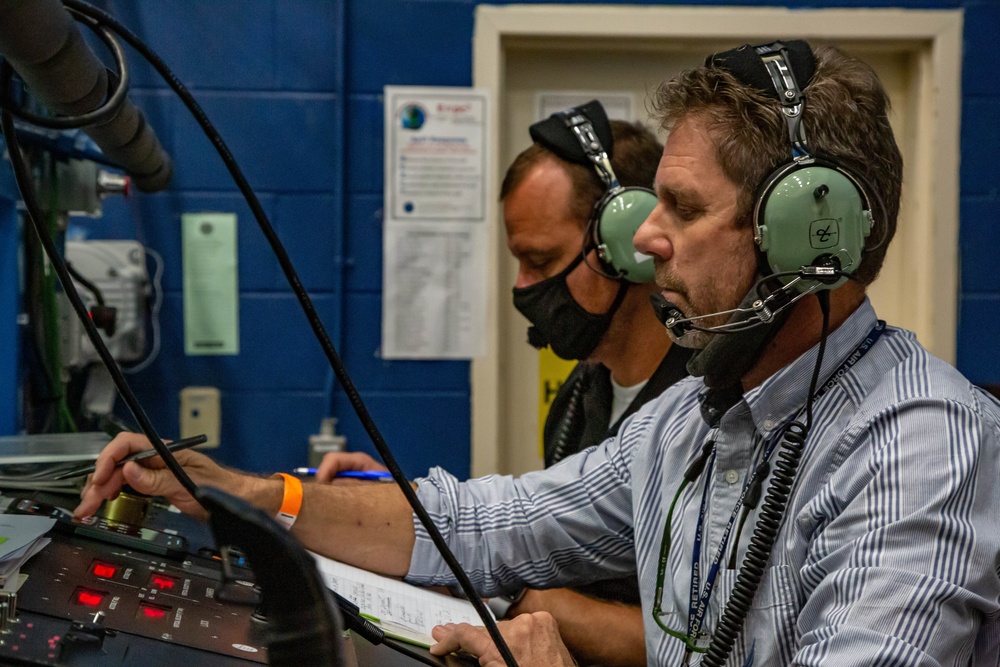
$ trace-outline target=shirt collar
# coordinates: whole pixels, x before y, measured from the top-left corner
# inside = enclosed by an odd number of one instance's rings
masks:
[[[818,351],[818,343],[805,353],[767,379],[762,384],[746,393],[744,399],[749,407],[756,429],[766,438],[796,412],[805,406],[809,387]],[[867,296],[862,305],[835,330],[828,334],[827,341],[819,377],[820,386],[862,342],[866,336],[877,324],[877,317]]]

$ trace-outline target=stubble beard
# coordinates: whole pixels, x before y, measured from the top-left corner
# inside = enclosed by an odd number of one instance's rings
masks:
[[[736,308],[753,285],[755,273],[746,266],[721,268],[715,275],[711,282],[706,283],[708,287],[703,294],[692,297],[684,281],[677,277],[669,266],[661,265],[656,268],[656,283],[662,290],[674,292],[680,296],[682,303],[673,303],[683,314],[685,318],[703,317],[692,324],[706,330],[727,323],[732,316],[723,314],[704,317],[706,315]],[[667,332],[672,341],[682,347],[693,349],[703,349],[719,334],[708,331],[690,330],[682,336],[677,336],[668,327]]]

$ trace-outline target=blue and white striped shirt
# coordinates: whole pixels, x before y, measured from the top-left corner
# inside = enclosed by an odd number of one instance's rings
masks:
[[[911,333],[890,327],[870,351],[815,403],[813,421],[787,511],[751,611],[727,665],[928,665],[998,666],[1000,654],[1000,405],[918,344]],[[726,413],[714,434],[701,417],[697,397],[704,384],[694,377],[677,384],[639,411],[614,438],[547,469],[519,477],[493,476],[462,483],[438,468],[418,482],[418,494],[484,596],[527,586],[552,587],[638,572],[650,665],[679,666],[685,649],[682,642],[667,635],[651,620],[658,556],[667,511],[685,471],[711,436],[716,441],[714,466],[681,493],[675,512],[662,608],[668,628],[687,629],[694,535],[705,485],[709,487],[700,572],[706,573],[743,487],[765,444],[804,404],[817,350],[813,349],[750,391]],[[868,301],[830,335],[820,377],[828,377],[877,324]],[[450,584],[453,580],[418,522],[408,581],[424,584]],[[724,561],[709,607],[704,628],[713,631],[736,578]],[[746,552],[758,512],[752,512],[738,543],[738,563]]]

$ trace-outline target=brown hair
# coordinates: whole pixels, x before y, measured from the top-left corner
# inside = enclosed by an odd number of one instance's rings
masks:
[[[830,46],[813,49],[817,60],[816,73],[803,91],[806,99],[803,121],[810,150],[839,164],[855,174],[864,185],[872,205],[875,224],[862,260],[854,274],[863,285],[871,284],[881,268],[888,245],[896,229],[902,181],[902,158],[888,120],[890,99],[874,71],[867,64]],[[688,71],[660,85],[653,100],[654,111],[663,128],[668,130],[686,116],[695,116],[707,121],[716,144],[716,158],[727,177],[740,187],[737,218],[740,224],[750,224],[758,188],[775,168],[790,161],[791,149],[779,102],[738,81],[730,72],[712,66]]]
[[[552,160],[562,164],[571,177],[574,195],[572,215],[583,228],[589,220],[594,206],[607,190],[592,166],[574,163],[564,160],[536,142],[517,156],[508,169],[501,185],[500,200],[505,200],[521,183],[532,168],[543,160]],[[643,124],[611,119],[610,123],[614,142],[611,161],[614,172],[622,186],[651,187],[663,148],[654,135]]]

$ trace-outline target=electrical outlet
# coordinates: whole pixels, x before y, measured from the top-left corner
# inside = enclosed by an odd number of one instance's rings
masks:
[[[214,387],[201,387],[193,386],[182,389],[180,393],[180,437],[185,438],[205,434],[208,438],[207,442],[197,448],[214,448],[220,446],[220,426],[221,422],[220,399],[220,391]]]

